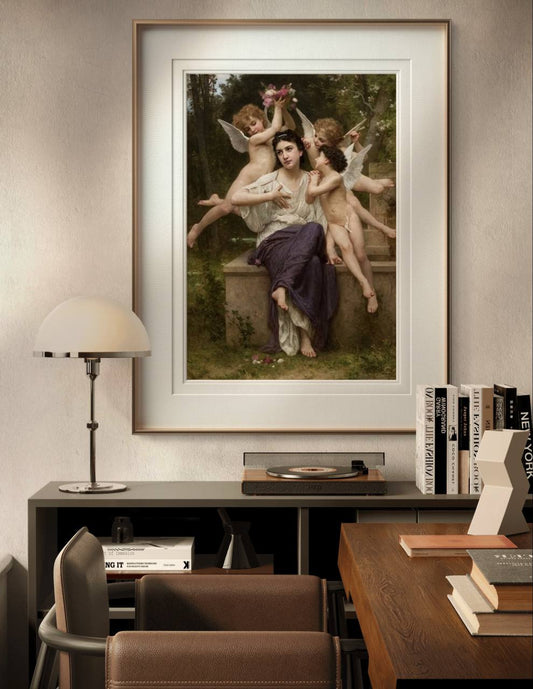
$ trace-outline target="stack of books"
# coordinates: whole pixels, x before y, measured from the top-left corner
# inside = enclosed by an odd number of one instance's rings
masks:
[[[501,384],[488,385],[480,384],[463,384],[459,386],[449,385],[418,385],[416,407],[416,485],[423,494],[480,494],[483,486],[476,458],[484,430],[501,429],[532,430],[530,395],[519,395],[516,386]],[[524,469],[530,484],[530,493],[533,492],[533,447],[531,431],[522,458]]]
[[[148,539],[136,538],[130,543],[113,543],[111,538],[98,538],[103,547],[106,573],[114,575],[121,575],[146,573],[177,572],[187,572],[193,570],[194,560],[194,537],[181,537],[177,538],[152,538]]]
[[[471,635],[491,636],[533,636],[533,551],[529,549],[501,549],[485,550],[468,550],[472,563],[471,574],[446,576],[453,589],[448,598]]]

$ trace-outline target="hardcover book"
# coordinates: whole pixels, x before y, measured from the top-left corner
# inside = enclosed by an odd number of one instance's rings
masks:
[[[511,429],[518,428],[517,421],[517,389],[515,386],[504,384],[494,384],[493,388],[495,396],[500,396],[503,400],[503,428]]]
[[[459,466],[458,470],[459,486],[459,494],[469,494],[469,440],[470,436],[469,429],[469,416],[470,400],[468,395],[463,394],[459,394],[458,399],[458,460]]]
[[[451,385],[418,385],[416,407],[416,486],[423,494],[457,494],[459,489],[458,466],[458,387]]]
[[[469,575],[453,575],[445,577],[452,586],[452,594],[448,595],[449,600],[468,630],[472,635],[533,636],[533,616],[531,612],[504,612],[496,610],[478,588]]]
[[[522,463],[529,482],[529,493],[533,493],[533,464],[532,441],[532,432],[531,401],[529,395],[517,395],[518,430],[530,430],[528,439],[525,446],[522,458]]]
[[[470,458],[469,489],[471,494],[477,494],[481,493],[482,487],[482,482],[476,458],[482,436],[486,430],[492,430],[493,426],[493,409],[494,405],[493,398],[493,387],[479,384],[472,384],[466,385],[462,384],[461,389],[462,393],[469,395],[470,399],[469,429],[470,437]]]
[[[149,539],[135,538],[133,542],[127,543],[113,543],[110,538],[99,538],[104,554],[106,572],[124,573],[129,572],[133,573],[145,571],[150,572],[189,571],[193,568],[194,548],[194,537],[180,537],[178,538],[155,538]]]
[[[479,550],[469,549],[468,554],[472,560],[471,577],[493,606],[499,610],[533,610],[533,549],[498,550]]]
[[[459,484],[458,435],[458,387],[451,385],[446,386],[447,406],[447,459],[446,494],[458,494],[459,490]]]
[[[502,396],[494,393],[494,416],[493,427],[496,431],[505,428],[505,417],[504,400]]]
[[[481,535],[459,534],[404,534],[399,536],[400,544],[410,557],[457,556],[468,557],[467,550],[477,548],[516,549],[516,545],[504,535]]]
[[[434,465],[435,463],[435,477],[434,494],[446,494],[447,490],[447,394],[446,387],[441,387],[435,387],[434,416],[435,440]]]
[[[416,487],[424,494],[434,494],[435,490],[435,423],[434,418],[435,390],[434,386],[426,385],[417,385],[416,406]]]

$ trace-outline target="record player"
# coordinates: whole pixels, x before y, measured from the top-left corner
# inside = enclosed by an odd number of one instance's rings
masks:
[[[250,495],[340,495],[387,494],[387,484],[380,470],[374,467],[384,465],[384,452],[328,453],[293,453],[243,453],[244,470],[242,484],[242,493]]]

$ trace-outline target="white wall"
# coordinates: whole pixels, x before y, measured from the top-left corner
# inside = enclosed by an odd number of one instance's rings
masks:
[[[22,567],[26,564],[26,500],[49,480],[77,480],[87,478],[88,390],[82,362],[32,359],[33,338],[43,317],[58,303],[77,294],[103,294],[131,304],[131,20],[150,18],[323,18],[452,19],[452,152],[450,324],[451,382],[508,382],[531,394],[531,1],[525,0],[342,0],[336,2],[284,0],[206,0],[0,0],[0,156],[0,417],[2,424],[0,448],[0,553],[11,553]],[[414,479],[413,435],[324,435],[320,436],[231,434],[131,435],[131,369],[128,360],[104,361],[97,385],[99,479],[146,480],[240,479],[243,450],[385,450],[389,479]]]

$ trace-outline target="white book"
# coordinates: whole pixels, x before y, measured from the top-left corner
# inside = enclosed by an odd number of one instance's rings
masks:
[[[494,636],[533,636],[533,617],[530,611],[518,612],[504,612],[495,610],[468,574],[464,575],[453,575],[445,577],[453,587],[452,594],[447,597],[470,633],[475,636],[479,635]]]
[[[424,494],[434,494],[435,490],[435,421],[434,416],[435,394],[435,386],[429,385],[417,385],[416,396],[416,472],[415,476],[417,488]]]
[[[476,458],[482,436],[485,431],[493,429],[493,410],[494,406],[493,391],[493,387],[479,384],[471,384],[467,385],[463,384],[460,389],[461,393],[468,395],[470,399],[470,409],[469,413],[470,431],[470,494],[479,494],[482,490],[482,482]]]
[[[459,471],[458,448],[458,387],[451,385],[446,386],[447,394],[447,490],[447,494],[458,494],[459,490]]]
[[[117,572],[158,571],[189,571],[193,569],[194,551],[194,537],[180,537],[178,538],[135,538],[131,543],[113,543],[111,538],[99,538],[104,554],[106,571]]]

